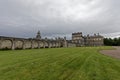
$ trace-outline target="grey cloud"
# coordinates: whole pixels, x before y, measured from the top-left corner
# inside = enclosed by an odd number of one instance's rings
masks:
[[[81,31],[85,34],[89,34],[98,33],[98,32],[104,34],[112,33],[116,32],[120,32],[120,26],[119,28],[120,22],[120,12],[119,7],[120,1],[118,0],[112,1],[114,0],[59,0],[61,1],[53,0],[8,0],[0,0],[0,35],[8,36],[23,37],[34,37],[34,36],[39,29],[41,31],[43,36],[51,36],[49,37],[58,36],[69,35],[73,32]]]

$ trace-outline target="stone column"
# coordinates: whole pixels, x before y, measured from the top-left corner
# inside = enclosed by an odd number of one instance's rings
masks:
[[[56,41],[56,48],[58,48],[58,43]]]
[[[57,49],[57,42],[55,42],[55,46]]]
[[[31,49],[34,49],[33,40],[31,40]]]
[[[25,47],[25,40],[23,40],[23,49],[27,49]]]
[[[44,44],[43,48],[45,48],[45,42],[42,43],[44,43],[43,46]]]
[[[15,39],[12,39],[12,50],[15,50]]]
[[[40,49],[40,41],[38,41],[38,49]]]
[[[59,40],[59,49],[61,46],[61,42]]]
[[[63,40],[64,44],[64,47],[68,47],[67,44],[66,37],[64,37],[64,42]]]
[[[52,43],[48,42],[48,48],[51,48],[51,45],[50,44]]]

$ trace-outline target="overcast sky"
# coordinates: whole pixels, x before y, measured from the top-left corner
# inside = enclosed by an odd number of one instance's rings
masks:
[[[35,36],[37,31],[40,30],[42,34],[43,38],[45,36],[53,36],[51,37],[62,35],[66,36],[69,35],[69,38],[72,32],[83,32],[84,35],[88,34],[101,33],[101,34],[118,33],[119,35],[120,29],[120,0],[0,0],[0,35],[3,36],[25,37],[33,37]]]

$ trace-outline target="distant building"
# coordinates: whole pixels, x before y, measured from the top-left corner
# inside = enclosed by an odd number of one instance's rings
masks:
[[[82,32],[78,32],[76,33],[72,33],[72,43],[76,44],[76,46],[103,46],[104,44],[104,40],[103,42],[104,38],[104,37],[100,35],[98,34],[100,33],[96,34],[95,34],[92,36],[89,35],[85,36],[82,35]]]
[[[95,34],[92,36],[89,35],[85,36],[82,35],[82,32],[72,33],[72,39],[70,40],[66,40],[66,37],[62,38],[59,37],[54,39],[49,39],[47,38],[43,39],[41,38],[41,34],[39,30],[36,36],[36,38],[30,38],[28,39],[24,38],[20,38],[10,37],[0,36],[0,49],[14,49],[12,50],[17,49],[27,49],[42,48],[53,48],[68,47],[74,47],[89,46],[102,46],[104,45],[103,41],[104,43],[103,39],[104,41],[104,37],[98,34]]]
[[[84,44],[84,38],[82,34],[82,32],[77,32],[79,33],[72,33],[72,43],[75,43],[77,47],[78,46],[83,46]]]
[[[36,39],[41,39],[41,35],[39,30],[36,36]]]
[[[99,36],[99,32],[98,34],[94,34],[93,36],[89,36],[89,35],[85,37],[84,38],[86,47],[87,46],[103,46],[104,44],[104,37],[100,35]]]

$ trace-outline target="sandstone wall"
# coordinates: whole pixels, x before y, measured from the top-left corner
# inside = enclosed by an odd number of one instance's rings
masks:
[[[0,35],[0,49],[14,49],[12,50],[17,49],[27,49],[42,48],[53,48],[57,47],[64,46],[61,42],[63,41],[61,40],[62,41],[50,40],[44,40],[30,39],[19,38],[5,37],[1,37]]]
[[[26,40],[24,44],[24,48],[27,49],[33,48],[32,47],[32,42],[30,40]]]
[[[40,48],[44,48],[44,42],[39,42]]]
[[[53,41],[53,46],[55,49],[56,45]]]
[[[52,48],[52,43],[49,42],[49,48]]]
[[[38,48],[39,46],[39,45],[38,41],[33,40],[32,43],[32,48]]]
[[[24,44],[24,42],[19,40],[17,41],[15,41],[15,49],[22,49]]]
[[[69,44],[68,42],[67,47],[76,47],[76,44],[70,43]]]
[[[46,48],[50,47],[49,46],[48,42],[44,42],[44,47]]]
[[[12,41],[10,40],[1,40],[1,49],[11,49],[12,47]]]
[[[59,47],[59,43],[57,41],[56,43],[56,47]]]

